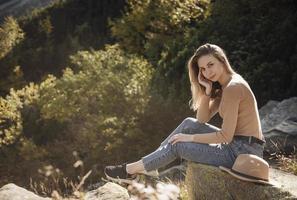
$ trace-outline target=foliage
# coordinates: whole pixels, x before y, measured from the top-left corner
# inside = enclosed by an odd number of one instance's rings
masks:
[[[162,33],[166,33],[160,23],[154,24],[154,29],[151,26],[151,21],[164,19],[158,15],[159,11],[158,8],[149,10],[145,3],[134,4],[130,2],[130,10],[127,10],[124,16],[113,23],[112,32],[119,41],[128,50],[140,52],[147,56],[148,60],[155,65],[157,71],[154,78],[154,83],[157,87],[162,86],[159,91],[166,98],[178,98],[182,101],[189,99],[189,92],[185,93],[189,87],[187,79],[186,63],[197,47],[203,43],[208,42],[217,44],[225,49],[233,67],[248,80],[258,100],[259,106],[261,106],[271,99],[279,100],[296,95],[296,78],[296,46],[289,44],[296,44],[296,9],[296,2],[292,1],[281,1],[275,2],[271,0],[267,0],[259,2],[255,0],[250,1],[242,0],[238,1],[230,0],[224,1],[215,1],[194,7],[201,15],[193,15],[193,12],[187,13],[190,19],[190,23],[181,23],[182,29],[175,27],[172,29],[168,28],[168,32],[173,34],[168,37],[161,37]],[[163,17],[170,20],[173,15],[167,15],[169,7],[163,6],[162,9]],[[149,38],[151,32],[160,37]],[[151,31],[151,30],[160,29],[164,31]],[[160,1],[160,6],[165,5]],[[177,8],[172,5],[171,9]],[[151,16],[158,16],[155,19]]]
[[[83,168],[93,170],[92,176],[89,181],[97,180],[102,173],[103,165],[131,160],[149,153],[157,146],[161,137],[165,137],[184,116],[176,115],[181,109],[176,101],[172,107],[174,101],[166,102],[162,97],[155,94],[151,87],[151,78],[154,72],[152,66],[144,59],[138,56],[125,53],[116,44],[100,51],[81,51],[71,57],[71,67],[65,69],[61,78],[50,75],[39,85],[31,84],[20,90],[14,90],[2,101],[7,103],[7,107],[3,108],[3,113],[8,112],[13,113],[14,119],[20,125],[19,130],[15,132],[10,143],[4,143],[0,149],[0,174],[7,174],[3,183],[13,180],[13,182],[22,184],[31,177],[34,182],[43,181],[44,175],[35,172],[45,166],[50,165],[63,171],[63,177],[68,177],[72,182],[77,182],[77,173],[82,168],[74,169],[70,166],[77,160],[73,156],[73,152],[77,152],[77,157],[84,163]],[[50,185],[54,179],[43,183]],[[15,166],[16,158],[18,163],[17,167],[12,168],[9,166]],[[13,178],[7,175],[13,173]],[[165,121],[168,126],[163,126]],[[15,127],[11,125],[10,129]]]
[[[139,114],[143,113],[143,109],[149,100],[146,95],[149,77],[152,73],[148,67],[148,63],[134,56],[131,59],[125,58],[123,53],[115,46],[109,46],[106,52],[102,51],[95,52],[80,52],[71,58],[74,67],[78,72],[76,73],[69,68],[65,69],[62,78],[58,80],[51,76],[41,84],[41,90],[42,96],[41,100],[43,117],[48,118],[55,118],[61,121],[65,121],[78,118],[82,120],[89,113],[100,115],[111,114],[111,115],[120,114]],[[128,102],[130,112],[123,112],[124,106]],[[128,115],[126,120],[133,120]]]
[[[36,117],[32,117],[38,115],[36,104],[39,98],[39,86],[35,84],[31,83],[20,90],[11,89],[10,94],[5,97],[7,98],[0,98],[1,105],[0,109],[1,119],[0,133],[1,131],[0,146],[0,169],[1,179],[0,184],[6,183],[12,180],[16,183],[23,183],[20,181],[24,180],[27,184],[27,178],[36,172],[36,167],[39,167],[40,162],[48,155],[47,151],[34,142],[35,137],[29,137],[34,135],[38,136],[40,133],[34,129],[28,130],[27,122],[36,123]]]
[[[15,143],[19,138],[23,130],[22,118],[21,111],[25,106],[31,103],[38,98],[38,94],[37,85],[31,84],[18,91],[11,89],[10,94],[5,99],[1,97],[0,100],[0,108],[1,122],[0,131],[1,135],[0,142],[0,148],[4,145],[9,145]]]
[[[210,13],[209,12],[210,1],[195,1],[191,0],[185,1],[165,1],[161,0],[155,1],[134,1],[132,0],[128,2],[129,7],[121,18],[110,22],[112,33],[118,40],[119,44],[127,51],[137,53],[146,57],[151,64],[156,68],[156,72],[153,77],[152,86],[155,90],[155,94],[161,95],[168,104],[170,110],[177,107],[173,105],[179,105],[179,112],[175,115],[184,116],[188,113],[188,102],[190,98],[190,90],[186,65],[187,60],[194,49],[188,43],[197,32],[195,28],[193,32],[193,26],[206,19]]]
[[[120,160],[129,155],[129,149],[123,154],[121,149],[125,146],[123,139],[133,137],[140,131],[137,126],[137,122],[143,113],[150,98],[149,93],[149,83],[152,72],[150,65],[144,60],[135,56],[131,56],[127,55],[116,46],[107,46],[106,51],[80,52],[71,58],[73,66],[77,71],[75,72],[69,68],[65,70],[61,79],[50,77],[41,84],[41,93],[40,104],[42,117],[45,119],[54,119],[62,123],[68,123],[67,128],[67,132],[62,137],[71,138],[73,142],[66,147],[78,151],[88,160],[87,163],[92,163],[95,161]],[[55,145],[65,145],[62,141]],[[104,158],[98,158],[103,155],[107,156]]]
[[[9,119],[16,121],[7,128],[9,132],[1,131],[5,134],[1,141],[3,145],[0,149],[2,167],[12,165],[16,158],[20,156],[18,163],[22,163],[15,175],[26,171],[28,176],[33,176],[37,178],[42,175],[32,175],[42,166],[50,164],[65,171],[65,176],[75,179],[77,171],[69,168],[76,161],[72,155],[75,150],[87,169],[95,168],[94,176],[103,174],[100,169],[109,162],[120,162],[136,154],[143,154],[143,151],[134,152],[133,146],[127,146],[126,140],[140,138],[145,135],[141,129],[139,122],[143,116],[150,100],[149,86],[153,70],[150,64],[142,58],[124,53],[118,46],[107,46],[105,50],[88,52],[82,51],[71,57],[73,71],[69,68],[65,69],[61,78],[51,75],[39,85],[32,84],[21,90],[11,92],[5,99],[2,98],[1,114],[13,113]],[[6,125],[4,120],[2,128]],[[126,151],[121,150],[126,147]],[[8,155],[13,155],[10,159]]]
[[[189,0],[185,1],[177,0],[167,0],[169,1],[159,0],[154,1],[148,0],[141,1],[133,0],[128,0],[128,8],[125,14],[120,18],[110,22],[112,34],[116,37],[122,46],[122,47],[131,52],[148,56],[153,63],[157,63],[163,50],[167,48],[167,44],[179,37],[183,36],[184,29],[194,20],[204,18],[204,10],[207,4],[207,1],[201,1]]]
[[[297,175],[297,156],[296,152],[290,155],[286,155],[281,153],[277,153],[275,156],[276,158],[278,167],[282,170],[286,171],[295,175]]]
[[[228,0],[223,2],[218,1],[212,5],[212,15],[207,19],[203,25],[208,30],[201,34],[208,35],[202,42],[207,41],[216,43],[225,48],[234,67],[240,73],[248,80],[258,100],[260,107],[270,99],[279,100],[296,95],[296,82],[295,78],[297,73],[295,65],[297,57],[297,47],[290,44],[296,44],[296,34],[297,30],[296,25],[296,12],[297,4],[293,1],[277,1],[267,0],[259,2],[255,0],[250,1],[242,0],[238,1]]]
[[[1,120],[0,125],[1,123],[1,129],[0,133],[1,137],[0,142],[0,147],[3,145],[7,145],[12,143],[16,140],[17,136],[21,133],[22,127],[20,123],[20,114],[19,114],[17,105],[13,104],[8,104],[10,103],[6,100],[2,98],[0,98],[0,108]]]
[[[24,32],[17,21],[14,18],[10,17],[6,17],[2,25],[0,25],[0,60],[4,58],[5,57],[10,57],[11,59],[10,67],[6,65],[0,66],[0,94],[3,93],[9,93],[9,89],[12,87],[19,88],[19,87],[24,85],[23,77],[23,73],[21,69],[17,64],[13,62],[14,58],[12,57],[11,56],[13,50],[23,41],[25,37],[25,33]]]
[[[0,55],[0,59],[7,55],[12,49],[14,46],[21,42],[24,38],[24,33],[22,29],[20,27],[18,23],[15,19],[11,17],[7,17],[4,21],[0,28],[0,48],[1,50]]]
[[[0,95],[3,96],[8,94],[11,87],[18,89],[33,81],[37,83],[45,79],[48,74],[52,74],[58,77],[62,75],[62,71],[68,63],[69,59],[69,55],[73,54],[79,50],[99,49],[112,40],[109,33],[107,22],[108,18],[112,18],[119,15],[121,10],[125,3],[124,0],[69,0],[65,1],[57,1],[50,6],[40,9],[36,9],[27,15],[20,17],[16,20],[12,18],[8,18],[2,26],[4,27],[0,32],[0,73],[1,77],[0,90]],[[23,74],[23,82],[19,82],[15,85],[8,77],[9,73],[14,75],[13,71],[17,66]]]

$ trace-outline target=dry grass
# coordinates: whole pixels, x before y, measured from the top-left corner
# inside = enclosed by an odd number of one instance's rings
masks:
[[[297,175],[297,154],[293,155],[286,156],[281,154],[277,154],[279,155],[276,155],[277,160],[279,169],[280,169],[293,174],[296,175]]]
[[[179,185],[180,189],[180,199],[183,200],[188,200],[189,198],[187,188],[185,183],[183,183]]]
[[[73,166],[75,168],[81,167],[82,174],[77,177],[79,178],[75,181],[63,176],[63,172],[56,168],[51,165],[45,166],[41,169],[38,170],[38,172],[41,177],[41,179],[37,181],[30,179],[30,189],[35,193],[42,196],[51,197],[55,200],[78,200],[83,199],[84,193],[84,189],[83,187],[86,180],[90,175],[92,171],[91,170],[84,174],[83,165],[82,161],[78,160]]]
[[[86,189],[84,187],[84,183],[91,173],[90,171],[80,178],[79,177],[79,181],[74,181],[67,178],[63,177],[63,173],[58,169],[50,165],[39,170],[39,174],[43,175],[43,179],[39,181],[33,181],[31,178],[30,185],[30,189],[35,193],[42,196],[50,197],[54,200],[81,200],[84,198]],[[136,200],[150,199],[151,200],[167,199],[176,200],[189,200],[186,185],[184,181],[173,182],[168,178],[166,181],[152,180],[142,177],[141,182],[136,182],[131,185],[123,186],[128,189],[129,194],[131,195],[131,199]]]

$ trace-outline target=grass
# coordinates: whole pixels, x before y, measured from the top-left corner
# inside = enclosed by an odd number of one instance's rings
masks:
[[[278,155],[276,155],[277,160],[279,169],[280,169],[287,172],[291,173],[295,175],[297,175],[297,154],[293,155],[286,156],[282,154]]]
[[[91,172],[86,173],[77,181],[73,181],[62,176],[62,173],[55,169],[48,167],[43,172],[44,176],[44,180],[37,183],[31,180],[31,189],[37,194],[44,196],[49,196],[56,200],[78,200],[83,199],[86,191],[84,187],[85,180],[90,176]],[[178,192],[178,200],[188,200],[189,198],[186,183],[182,180],[173,182],[168,178],[167,180],[160,182],[160,180],[152,180],[148,177],[142,177],[141,181],[133,186],[127,186],[130,195],[136,197],[133,199],[142,199],[137,197],[146,196],[145,192],[148,191],[152,193],[155,193],[154,196],[157,196],[162,193],[168,193],[172,192],[175,196]],[[293,152],[296,154],[287,155],[280,153],[276,153],[270,156],[270,159],[276,163],[277,168],[290,173],[297,175],[297,153]]]
[[[270,140],[274,146],[274,153],[273,153],[267,156],[271,163],[271,164],[276,165],[275,167],[279,169],[295,175],[297,175],[297,147],[295,146],[291,147],[286,149],[286,142],[282,143]]]
[[[30,179],[30,190],[31,190],[36,194],[47,197],[51,197],[55,200],[78,200],[83,199],[84,193],[84,189],[83,187],[86,180],[90,175],[92,171],[91,170],[82,176],[77,176],[79,177],[77,181],[71,180],[70,178],[64,177],[62,172],[58,169],[50,165],[43,167],[43,169],[38,169],[39,175],[43,176],[41,177],[43,178],[38,181],[34,181],[33,179]]]
[[[74,181],[68,178],[64,177],[62,172],[50,165],[39,170],[39,174],[43,175],[43,179],[36,181],[30,180],[30,188],[35,194],[46,197],[50,197],[54,200],[79,200],[84,199],[85,194],[87,190],[85,184],[84,186],[86,180],[89,176],[91,174],[91,170],[87,173],[80,177],[78,181]],[[157,200],[165,197],[166,195],[169,199],[188,200],[188,194],[185,182],[181,180],[177,181],[172,181],[168,178],[165,180],[161,180],[154,178],[149,177],[142,175],[140,182],[136,182],[131,185],[120,185],[127,189],[132,200],[137,200],[144,199]]]
[[[179,185],[180,189],[180,199],[183,200],[188,200],[189,198],[187,188],[185,183]]]

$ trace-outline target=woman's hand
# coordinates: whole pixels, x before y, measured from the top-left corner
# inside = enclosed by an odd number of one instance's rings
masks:
[[[193,142],[194,140],[194,135],[190,134],[186,134],[178,133],[180,134],[176,134],[171,137],[168,142],[172,144],[173,145],[178,142]]]
[[[199,69],[198,78],[198,82],[206,88],[205,91],[206,95],[210,96],[209,95],[211,94],[212,86],[212,81],[209,80],[205,78],[202,74],[200,70]]]

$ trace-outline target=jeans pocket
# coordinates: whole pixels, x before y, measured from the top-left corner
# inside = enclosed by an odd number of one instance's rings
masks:
[[[256,155],[260,157],[263,157],[263,152],[264,148],[263,146],[256,143],[250,144],[247,142],[239,140],[234,140],[236,141],[232,141],[231,146],[232,150],[236,157],[240,154],[252,154]]]
[[[263,150],[264,150],[263,146],[256,143],[251,144],[245,143],[243,143],[243,147],[244,149],[247,153],[256,155],[260,157],[263,157]]]

